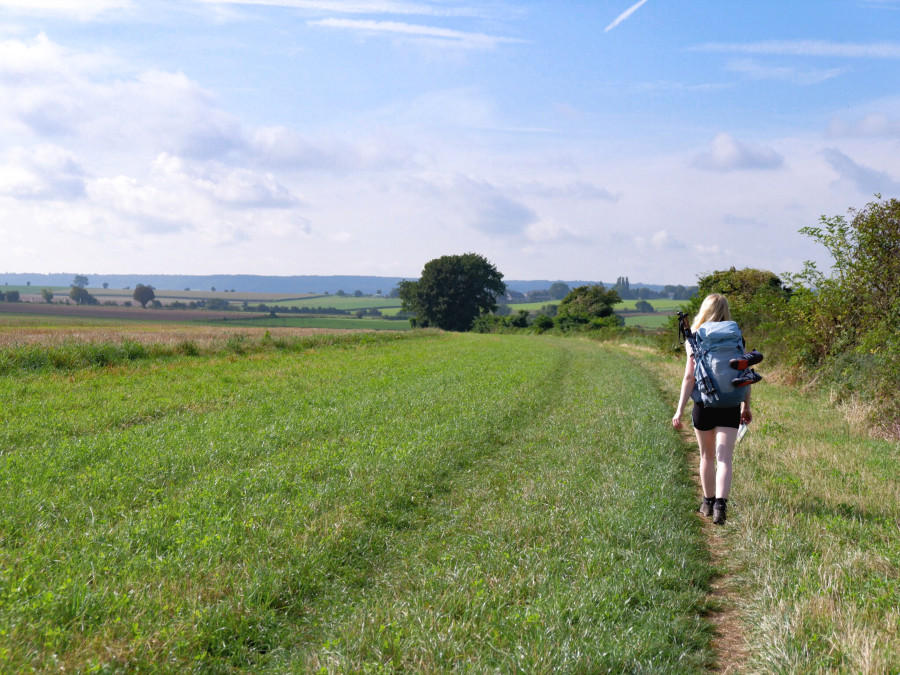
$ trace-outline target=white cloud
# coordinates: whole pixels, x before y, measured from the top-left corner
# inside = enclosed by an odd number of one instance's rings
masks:
[[[0,109],[0,126],[29,134],[36,139],[101,145],[108,153],[125,152],[132,155],[144,148],[155,156],[160,150],[193,157],[218,157],[233,150],[241,144],[241,127],[234,118],[216,107],[211,95],[182,73],[150,71],[109,81],[108,59],[71,51],[57,45],[42,34],[30,42],[12,41],[0,43],[0,99],[11,103]]]
[[[634,242],[638,249],[644,249],[651,248],[657,251],[676,250],[685,248],[685,244],[681,241],[670,234],[668,230],[664,229],[655,232],[648,237],[644,236],[638,236],[634,238]]]
[[[845,180],[850,181],[862,194],[871,195],[876,193],[893,194],[900,194],[900,182],[896,181],[889,173],[859,164],[845,154],[834,148],[824,149],[823,154],[831,167]]]
[[[182,185],[219,204],[240,208],[290,208],[300,204],[300,200],[294,195],[270,173],[261,174],[241,168],[231,168],[219,163],[189,164],[179,158],[164,153],[153,163],[153,174],[164,181],[169,181]]]
[[[723,255],[723,251],[720,245],[716,244],[696,244],[692,246],[694,251],[699,257],[706,258],[718,258]]]
[[[783,163],[783,157],[771,148],[742,143],[727,133],[720,133],[712,141],[709,151],[696,156],[691,164],[697,168],[713,171],[725,171],[755,169],[772,169],[779,168]]]
[[[31,150],[15,147],[9,154],[8,160],[0,166],[0,195],[22,199],[44,199],[66,201],[82,198],[85,194],[85,177],[83,169],[75,158],[62,148],[50,145],[43,145]]]
[[[694,47],[693,51],[710,52],[738,53],[816,57],[887,59],[900,59],[900,43],[892,42],[862,43],[842,43],[806,40],[807,41],[767,41],[751,43],[708,43]]]
[[[640,0],[622,13],[604,29],[604,32],[609,32],[626,20],[636,11],[649,0]]]
[[[243,153],[249,161],[262,166],[300,170],[337,172],[341,173],[402,167],[409,167],[414,163],[413,152],[407,143],[384,135],[350,142],[322,136],[312,139],[284,126],[256,128],[245,134]]]
[[[535,244],[548,244],[566,242],[574,242],[583,240],[582,236],[574,230],[558,223],[552,220],[541,220],[527,226],[524,231],[526,238],[531,242]]]
[[[87,192],[95,206],[106,211],[128,227],[145,233],[160,234],[170,234],[192,230],[190,215],[198,211],[196,203],[191,210],[186,209],[180,193],[158,187],[151,184],[143,184],[136,178],[123,176],[112,178],[101,178],[91,183]]]
[[[503,189],[485,180],[475,177],[457,174],[426,176],[413,184],[420,196],[440,205],[442,217],[451,219],[464,226],[472,228],[491,237],[507,237],[523,235],[529,226],[539,222],[539,217],[529,206],[508,196]]]
[[[468,49],[492,49],[500,44],[511,43],[520,43],[525,41],[515,38],[504,37],[437,27],[412,24],[401,22],[329,18],[310,21],[308,25],[350,30],[372,35],[390,35],[408,38],[422,38],[441,45],[458,47]]]

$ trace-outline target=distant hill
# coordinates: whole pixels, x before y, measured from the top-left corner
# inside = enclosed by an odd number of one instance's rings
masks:
[[[111,289],[133,288],[139,283],[152,286],[158,290],[210,290],[214,287],[217,291],[232,290],[243,292],[262,293],[333,294],[340,290],[350,294],[358,290],[367,295],[381,292],[386,295],[403,279],[415,280],[415,277],[396,277],[339,275],[331,276],[302,275],[298,276],[222,275],[134,275],[87,274],[90,288],[100,288],[105,282]],[[72,282],[76,273],[45,274],[6,273],[0,275],[0,284],[23,286],[30,282],[32,287],[68,287]],[[559,280],[506,280],[507,286],[512,290],[524,293],[530,291],[547,289]],[[602,282],[580,280],[562,281],[571,287]],[[657,291],[663,289],[662,285],[632,283],[631,288],[646,287]],[[604,286],[611,287],[612,283],[604,282]]]

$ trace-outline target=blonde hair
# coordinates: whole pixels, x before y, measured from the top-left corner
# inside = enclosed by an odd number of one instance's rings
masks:
[[[704,323],[712,321],[727,321],[732,319],[727,299],[722,294],[714,293],[709,295],[704,299],[696,316],[692,324],[691,328],[694,332]]]

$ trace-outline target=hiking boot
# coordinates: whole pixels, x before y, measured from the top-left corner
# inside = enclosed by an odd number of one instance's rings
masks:
[[[727,507],[726,500],[722,499],[716,499],[715,503],[714,503],[712,512],[713,518],[713,523],[716,525],[721,525],[725,524],[727,516]]]
[[[758,374],[753,369],[748,370],[732,380],[732,386],[737,388],[754,384],[762,380],[762,376]]]
[[[713,513],[713,506],[715,499],[713,498],[704,498],[698,510],[701,515],[705,517],[710,517]]]
[[[763,355],[756,350],[746,353],[739,358],[731,359],[729,362],[730,367],[739,370],[745,370],[763,361]]]

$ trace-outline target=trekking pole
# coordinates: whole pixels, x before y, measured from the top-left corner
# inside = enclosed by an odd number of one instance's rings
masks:
[[[700,350],[695,335],[691,330],[687,315],[680,311],[677,314],[679,321],[679,336],[683,343],[685,340],[689,343],[700,376],[697,380],[697,386],[701,393],[710,396],[716,396],[717,392],[712,379],[709,375],[706,365],[700,354]]]

